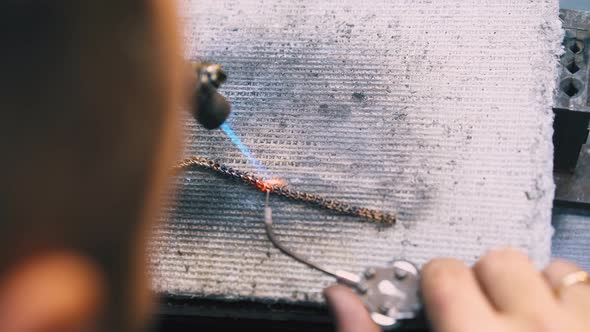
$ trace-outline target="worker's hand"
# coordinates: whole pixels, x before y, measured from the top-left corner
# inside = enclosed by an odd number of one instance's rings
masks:
[[[533,265],[525,255],[515,250],[506,249],[489,253],[470,269],[460,262],[452,259],[436,259],[427,264],[422,271],[422,289],[427,314],[435,332],[501,331],[506,332],[581,332],[590,330],[590,282],[579,282],[562,288],[565,276],[579,276],[582,280],[585,274],[573,264],[563,261],[557,261],[549,265],[542,273],[537,271]],[[343,329],[339,331],[350,331]]]
[[[348,287],[339,285],[338,285],[325,289],[324,295],[336,321],[336,328],[338,332],[379,332],[380,330],[370,317],[369,314],[360,298]]]

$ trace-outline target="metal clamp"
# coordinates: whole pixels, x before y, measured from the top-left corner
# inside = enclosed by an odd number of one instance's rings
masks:
[[[369,311],[374,322],[385,328],[393,328],[398,325],[399,321],[416,317],[421,308],[421,302],[419,296],[419,289],[420,279],[419,272],[415,265],[405,260],[392,261],[392,262],[385,267],[377,267],[369,268],[364,272],[363,277],[359,283],[362,292],[358,293]]]
[[[384,329],[392,329],[398,326],[399,322],[403,320],[415,318],[421,309],[421,301],[419,295],[420,276],[417,267],[408,261],[400,260],[393,261],[385,267],[370,267],[360,276],[350,272],[339,270],[333,270],[322,267],[299,255],[282,244],[278,239],[273,230],[272,210],[269,204],[270,191],[267,191],[264,212],[264,218],[266,234],[271,243],[283,253],[301,263],[332,277],[336,278],[338,282],[354,289],[363,301],[373,321]]]

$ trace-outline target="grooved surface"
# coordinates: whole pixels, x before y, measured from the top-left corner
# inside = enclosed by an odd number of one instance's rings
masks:
[[[590,211],[572,208],[563,208],[555,207],[553,213],[553,224],[555,228],[555,234],[553,241],[552,250],[554,257],[569,260],[575,263],[586,271],[590,271]]]
[[[290,246],[325,266],[360,272],[367,266],[383,264],[394,258],[406,258],[421,264],[434,256],[453,256],[471,263],[490,247],[510,245],[525,249],[539,265],[550,258],[552,182],[551,106],[561,34],[556,0],[427,1],[371,1],[369,6],[350,0],[333,1],[289,0],[198,1],[184,0],[182,10],[185,23],[188,57],[221,63],[230,76],[222,91],[231,101],[235,111],[229,123],[271,174],[285,179],[294,188],[366,207],[399,213],[400,224],[392,228],[380,229],[372,224],[277,198],[272,200],[279,236]],[[154,289],[160,292],[211,297],[296,301],[321,301],[320,290],[333,281],[284,256],[270,246],[263,233],[263,193],[202,171],[190,171],[179,177],[179,195],[153,236],[150,255]],[[212,158],[237,168],[258,172],[220,131],[206,132],[186,117],[187,153]]]

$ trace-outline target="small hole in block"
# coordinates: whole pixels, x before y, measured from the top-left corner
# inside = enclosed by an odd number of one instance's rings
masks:
[[[567,95],[570,97],[574,97],[575,96],[580,92],[582,88],[582,84],[579,80],[571,78],[570,78],[563,80],[560,85],[560,89]]]
[[[582,41],[574,39],[568,43],[568,48],[575,54],[579,53],[583,50],[584,46],[584,45],[582,42]]]
[[[574,62],[576,61],[572,61],[571,63],[566,66],[567,70],[572,74],[574,74],[580,70],[579,66]]]

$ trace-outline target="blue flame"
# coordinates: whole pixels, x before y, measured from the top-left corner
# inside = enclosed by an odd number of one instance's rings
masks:
[[[268,171],[254,156],[250,150],[241,140],[233,130],[227,122],[221,125],[221,129],[228,137],[244,156],[251,165],[254,166],[258,174],[264,178],[268,180]]]

